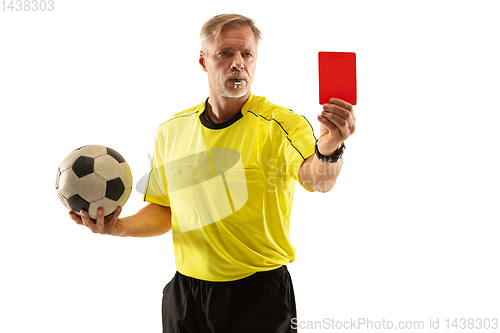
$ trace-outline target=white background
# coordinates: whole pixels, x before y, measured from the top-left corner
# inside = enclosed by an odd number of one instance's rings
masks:
[[[335,188],[328,194],[308,193],[297,185],[290,234],[296,249],[296,261],[288,266],[294,282],[299,318],[303,321],[357,318],[420,321],[441,318],[440,327],[444,331],[446,318],[500,318],[499,227],[498,125],[500,108],[498,104],[500,68],[498,5],[496,1],[311,1],[294,3],[287,1],[183,1],[55,0],[54,12],[0,12],[0,90],[2,170],[0,296],[1,309],[0,332],[161,332],[161,291],[175,272],[171,234],[149,239],[125,239],[96,235],[70,220],[53,187],[59,162],[73,149],[88,144],[102,144],[116,149],[129,161],[136,183],[147,171],[156,128],[173,114],[203,101],[208,95],[206,76],[197,63],[199,51],[198,34],[203,23],[216,14],[234,12],[254,18],[264,34],[253,92],[307,117],[318,134],[317,51],[357,52],[358,78],[357,132],[347,141],[344,168]],[[121,215],[131,215],[143,206],[141,194],[135,190]]]

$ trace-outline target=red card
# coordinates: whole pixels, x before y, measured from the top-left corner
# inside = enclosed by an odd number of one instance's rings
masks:
[[[356,54],[348,52],[319,52],[318,56],[319,72],[319,103],[322,104],[328,103],[330,98],[336,98],[341,99],[353,105],[356,105],[357,98],[356,81]]]

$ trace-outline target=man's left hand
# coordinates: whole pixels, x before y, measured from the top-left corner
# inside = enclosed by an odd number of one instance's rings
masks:
[[[332,156],[335,151],[348,137],[354,133],[355,129],[355,119],[353,107],[351,104],[339,99],[331,98],[328,103],[323,105],[323,112],[317,117],[321,124],[320,127],[320,136],[318,139],[318,151],[325,156]]]

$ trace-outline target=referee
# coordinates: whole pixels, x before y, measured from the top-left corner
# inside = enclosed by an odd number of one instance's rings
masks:
[[[289,226],[295,182],[308,191],[328,192],[334,185],[342,167],[343,142],[356,130],[352,105],[337,99],[331,99],[316,118],[320,123],[320,134],[317,140],[309,123],[304,117],[251,93],[251,85],[255,74],[259,42],[262,35],[252,19],[235,14],[213,16],[201,29],[201,46],[199,64],[208,77],[210,97],[191,108],[175,114],[159,127],[155,141],[151,170],[145,189],[144,200],[149,203],[134,215],[119,219],[120,207],[106,220],[100,208],[96,222],[92,222],[84,210],[81,218],[70,211],[71,219],[96,233],[120,236],[150,237],[172,232],[177,273],[163,290],[163,333],[190,332],[239,333],[293,332],[292,319],[297,317],[292,281],[286,265],[295,260],[295,250],[289,239]]]

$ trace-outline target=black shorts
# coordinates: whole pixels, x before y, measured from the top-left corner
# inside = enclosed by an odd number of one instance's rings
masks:
[[[226,282],[210,282],[188,277],[177,272],[172,280],[164,289],[162,309],[163,321],[163,333],[244,333],[248,332],[257,333],[282,333],[297,332],[292,327],[292,318],[296,318],[295,300],[291,278],[286,266],[281,266],[280,268],[270,271],[256,273],[248,277],[239,280]]]

